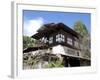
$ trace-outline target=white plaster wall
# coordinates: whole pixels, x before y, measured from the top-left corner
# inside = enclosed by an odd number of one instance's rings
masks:
[[[58,46],[54,46],[52,50],[53,54],[65,54],[64,48],[60,45],[56,45]]]

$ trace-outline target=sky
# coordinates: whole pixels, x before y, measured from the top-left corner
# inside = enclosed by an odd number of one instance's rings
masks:
[[[24,29],[23,27],[24,31],[24,35],[31,36],[36,33],[39,28],[44,24],[51,23],[57,23],[61,22],[73,29],[75,22],[80,21],[85,24],[89,32],[91,32],[91,14],[89,13],[81,13],[77,12],[79,13],[71,12],[63,12],[49,11],[40,11],[36,10],[38,11],[34,10],[23,10],[23,17]]]

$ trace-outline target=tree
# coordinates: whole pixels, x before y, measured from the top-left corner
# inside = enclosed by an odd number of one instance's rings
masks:
[[[90,35],[87,29],[85,23],[84,25],[81,21],[77,21],[74,26],[74,30],[82,36],[81,45],[82,43],[82,53],[84,58],[90,58],[91,57],[90,54]]]
[[[33,47],[35,44],[36,40],[28,36],[23,36],[23,49],[30,47]]]
[[[88,35],[88,31],[85,25],[85,23],[84,25],[81,21],[77,21],[74,26],[74,30],[80,34],[82,37],[83,35],[83,37]]]

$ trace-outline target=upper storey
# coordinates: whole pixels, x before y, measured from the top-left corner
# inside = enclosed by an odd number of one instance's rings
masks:
[[[79,49],[80,39],[81,36],[76,32],[64,24],[62,23],[55,24],[53,23],[49,23],[51,24],[46,24],[41,27],[37,32],[37,33],[32,36],[34,38],[46,44],[51,47],[52,46],[58,45],[59,44],[73,48]]]

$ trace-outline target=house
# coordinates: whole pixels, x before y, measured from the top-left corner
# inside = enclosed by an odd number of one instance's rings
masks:
[[[83,37],[72,29],[70,28],[66,25],[62,23],[56,23],[58,24],[52,23],[48,23],[50,24],[46,24],[41,27],[37,32],[36,34],[32,35],[32,38],[36,39],[38,42],[43,44],[47,46],[45,47],[44,45],[44,49],[42,45],[42,49],[40,46],[40,49],[34,50],[33,49],[33,53],[35,51],[43,50],[41,51],[46,50],[48,50],[46,51],[50,50],[49,52],[45,52],[45,53],[49,53],[53,55],[55,55],[59,57],[61,60],[63,57],[64,65],[65,67],[69,67],[70,65],[70,67],[81,66],[89,66],[90,64],[90,60],[88,59],[83,58],[82,55],[82,51],[81,53],[82,47],[81,40],[82,38]],[[28,50],[29,49],[26,49],[26,53]],[[37,47],[32,48],[34,49]]]

